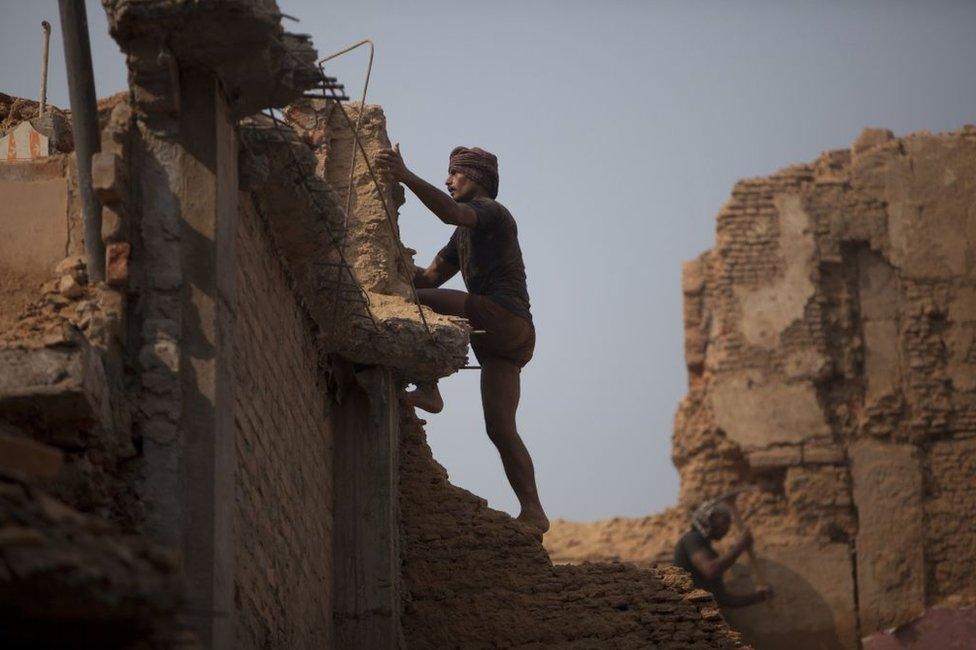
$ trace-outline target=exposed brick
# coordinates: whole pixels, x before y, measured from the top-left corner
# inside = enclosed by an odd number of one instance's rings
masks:
[[[291,647],[330,647],[332,630],[332,433],[329,427],[326,392],[319,379],[312,323],[299,305],[282,269],[278,254],[249,201],[242,195],[237,244],[236,371],[235,391],[238,469],[236,522],[237,648]]]
[[[123,198],[124,176],[124,169],[121,157],[113,153],[103,151],[99,151],[92,156],[92,185],[100,201],[108,204],[120,202]]]
[[[119,205],[102,207],[102,238],[105,243],[112,243],[118,241],[122,236],[123,225],[125,220],[123,208]]]
[[[109,245],[106,249],[106,281],[109,285],[116,286],[120,286],[124,285],[128,282],[129,270],[129,256],[131,249],[130,245],[126,242],[117,242]]]

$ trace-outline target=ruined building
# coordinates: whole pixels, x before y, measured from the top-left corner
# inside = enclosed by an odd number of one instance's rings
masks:
[[[553,566],[540,542],[511,518],[450,483],[428,449],[420,420],[397,399],[407,381],[447,376],[466,363],[468,324],[420,309],[413,300],[411,252],[400,243],[396,213],[403,193],[373,177],[366,158],[389,142],[381,109],[349,104],[319,66],[310,39],[283,31],[279,10],[271,0],[103,1],[112,34],[127,58],[130,88],[100,106],[101,150],[93,155],[93,185],[100,203],[106,262],[105,282],[94,281],[86,264],[83,220],[71,134],[57,133],[20,100],[4,101],[3,129],[28,134],[27,152],[0,161],[0,472],[0,644],[48,646],[78,641],[99,647],[328,648],[564,647],[743,647],[710,598],[674,568],[642,569],[626,565]]]
[[[646,565],[668,560],[694,506],[735,487],[751,488],[738,498],[739,507],[754,532],[761,565],[777,595],[769,603],[726,613],[730,623],[759,648],[853,648],[874,631],[907,623],[929,607],[962,607],[976,605],[976,316],[976,127],[945,134],[920,133],[897,139],[887,130],[866,130],[849,150],[827,152],[811,164],[791,166],[769,177],[740,181],[718,216],[716,246],[683,268],[685,348],[689,387],[675,418],[672,457],[681,477],[680,503],[665,513],[637,520],[619,519],[587,524],[556,522],[546,544],[556,562],[619,559]],[[729,586],[746,591],[752,578],[740,562]]]

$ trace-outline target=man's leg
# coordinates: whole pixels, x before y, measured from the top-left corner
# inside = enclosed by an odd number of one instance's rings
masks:
[[[464,305],[468,294],[462,291],[446,289],[417,289],[418,300],[421,304],[429,307],[438,313],[448,315],[465,316]],[[419,408],[430,413],[439,413],[443,408],[443,400],[440,394],[436,381],[417,383],[417,390],[404,392],[402,398],[408,406]]]
[[[482,361],[481,380],[482,397],[487,433],[499,452],[508,479],[520,503],[521,511],[518,519],[544,533],[549,529],[549,521],[540,503],[536,485],[533,464],[529,453],[517,431],[516,415],[520,394],[520,367],[515,363],[495,357],[487,357]]]
[[[417,295],[418,299],[421,304],[431,308],[434,311],[440,314],[465,317],[465,302],[469,294],[458,290],[434,288],[436,289],[417,289]]]

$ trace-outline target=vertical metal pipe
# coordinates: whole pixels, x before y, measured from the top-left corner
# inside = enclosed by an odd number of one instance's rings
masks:
[[[94,283],[105,279],[105,258],[104,247],[101,237],[101,206],[92,186],[91,168],[93,155],[100,151],[100,136],[97,117],[97,108],[87,21],[84,0],[59,0],[59,6],[73,127],[73,134],[78,172],[78,185],[83,210],[85,247],[89,280]]]
[[[49,53],[49,46],[51,27],[47,21],[42,21],[43,39],[42,64],[38,115],[40,116],[44,114],[46,107],[46,99]]]

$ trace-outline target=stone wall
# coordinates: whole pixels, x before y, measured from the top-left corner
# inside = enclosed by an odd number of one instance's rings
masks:
[[[945,134],[921,133],[897,139],[883,130],[866,130],[850,150],[827,152],[811,164],[792,166],[769,177],[740,181],[718,216],[716,246],[684,267],[685,343],[690,388],[676,415],[673,458],[681,477],[679,519],[702,501],[735,487],[749,486],[738,505],[755,532],[761,561],[778,595],[771,606],[789,615],[770,617],[761,606],[729,613],[729,619],[761,647],[838,647],[855,647],[860,635],[908,621],[927,607],[950,598],[957,602],[976,600],[972,579],[974,523],[962,514],[974,509],[974,467],[965,459],[976,438],[976,267],[971,260],[976,238],[976,128]],[[580,529],[556,524],[548,545],[562,560],[574,560],[573,540],[581,539]],[[665,560],[680,529],[647,541]],[[613,553],[617,540],[610,534],[587,557]],[[732,585],[747,589],[751,580],[744,570],[733,575]]]
[[[333,434],[329,425],[329,398],[320,374],[314,337],[315,327],[295,296],[266,227],[246,195],[242,195],[237,241],[237,294],[235,318],[235,379],[237,480],[235,529],[236,559],[237,648],[330,646],[332,639]]]

